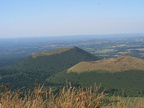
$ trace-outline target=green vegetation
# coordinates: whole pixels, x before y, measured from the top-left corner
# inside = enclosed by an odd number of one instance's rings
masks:
[[[143,70],[144,66],[143,61],[144,60],[132,57],[122,57],[99,60],[98,61],[99,58],[77,47],[66,47],[62,48],[50,51],[39,52],[27,57],[16,64],[9,67],[9,68],[0,70],[0,82],[8,84],[12,90],[22,88],[23,90],[28,89],[28,88],[33,89],[33,83],[45,83],[47,87],[52,86],[50,87],[58,88],[64,86],[66,81],[70,81],[71,82],[76,86],[84,86],[88,87],[94,84],[94,83],[101,84],[102,86],[102,90],[106,89],[106,92],[110,95],[136,96],[142,96],[144,95],[143,76],[144,71]],[[124,52],[128,50],[128,47],[132,49],[140,49],[137,45],[131,46],[120,43],[118,46],[114,46],[113,44],[109,44],[108,41],[105,40],[98,42],[101,45],[97,47],[99,48],[102,46],[102,43],[107,43],[107,49],[111,49],[107,50],[106,54],[115,53],[110,51],[117,51]],[[136,50],[130,50],[130,54],[136,55],[140,52]],[[90,51],[95,50],[95,48],[89,48]],[[112,45],[115,50],[111,50]],[[116,44],[119,41],[115,41]],[[105,51],[105,47],[104,49],[100,49]],[[75,66],[79,66],[76,69]],[[124,47],[124,50],[121,48]],[[91,45],[91,43],[88,44]],[[97,41],[92,41],[95,42]],[[85,64],[80,64],[83,63]]]
[[[108,72],[104,71],[99,71],[85,72],[81,73],[69,72],[71,73],[64,72],[58,73],[51,77],[47,79],[47,82],[53,84],[51,85],[60,86],[60,85],[62,86],[64,85],[66,81],[72,82],[73,85],[78,86],[82,86],[89,87],[93,85],[95,83],[99,85],[100,84],[103,89],[106,89],[106,92],[110,95],[114,95],[131,96],[144,96],[144,84],[143,86],[144,78],[144,71],[133,70],[129,70],[129,71],[113,73]]]
[[[81,61],[89,61],[96,60],[99,58],[77,47],[71,47],[69,48],[63,48],[52,51],[49,52],[54,53],[50,55],[36,56],[38,57],[29,56],[21,61],[5,70],[1,70],[0,73],[1,77],[0,81],[3,83],[7,83],[9,85],[14,89],[24,87],[31,87],[33,83],[37,82],[38,83],[44,83],[46,78],[47,78],[59,72],[61,72],[68,69],[69,68]]]

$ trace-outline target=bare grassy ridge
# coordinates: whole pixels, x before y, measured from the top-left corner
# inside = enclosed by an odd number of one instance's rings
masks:
[[[86,62],[88,61],[84,62],[81,62],[72,67],[67,70],[67,72],[78,72],[78,73],[87,71],[102,70],[112,72],[120,72],[130,70],[144,70],[144,60],[142,59],[137,58],[128,56],[121,56],[121,57],[106,59],[96,61],[92,61]]]
[[[62,47],[64,48],[55,49],[57,50],[47,51],[41,52],[32,54],[32,57],[35,58],[41,56],[47,56],[55,54],[59,54],[63,52],[71,49],[75,47]]]
[[[59,93],[55,94],[54,95],[54,91],[51,89],[47,90],[43,90],[43,86],[39,86],[33,91],[28,93],[23,96],[21,96],[22,93],[18,91],[16,92],[7,91],[3,92],[0,93],[0,108],[143,108],[144,106],[144,102],[143,104],[144,99],[142,98],[130,100],[132,99],[128,98],[130,99],[126,99],[119,97],[108,97],[103,93],[105,92],[97,92],[99,91],[99,87],[95,86],[92,90],[92,88],[83,89],[85,88],[77,88],[70,86],[66,86],[61,89]]]

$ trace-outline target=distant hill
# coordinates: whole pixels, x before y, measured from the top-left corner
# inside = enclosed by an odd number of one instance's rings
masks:
[[[100,70],[112,72],[120,72],[130,70],[144,70],[144,60],[142,59],[137,58],[128,56],[120,56],[122,57],[112,58],[106,59],[95,61],[89,61],[81,62],[72,67],[67,70],[69,72],[79,72],[77,73],[82,72],[89,71]]]
[[[98,57],[95,56],[77,47],[63,47],[65,48],[60,48],[55,50],[42,52],[36,53],[33,54],[18,62],[17,64],[13,65],[6,70],[0,71],[0,75],[1,77],[0,81],[4,83],[7,83],[16,87],[23,86],[31,85],[35,82],[40,83],[44,83],[45,79],[59,72],[61,72],[68,69],[69,68],[82,61],[89,61],[98,60]]]
[[[87,61],[98,60],[98,57],[95,56],[77,47],[63,47],[65,48],[61,48],[54,50],[50,51],[46,51],[32,54],[32,55],[24,59],[18,63],[12,66],[13,70],[14,68],[20,71],[25,71],[26,73],[30,73],[30,72],[34,73],[43,72],[47,72],[48,75],[52,75],[56,73],[67,69],[82,61]]]

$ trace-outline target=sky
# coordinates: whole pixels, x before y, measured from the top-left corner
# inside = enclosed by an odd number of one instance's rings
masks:
[[[129,33],[144,33],[144,0],[0,0],[0,38],[15,37],[29,37],[52,36],[59,36],[80,35],[89,35],[106,34]]]

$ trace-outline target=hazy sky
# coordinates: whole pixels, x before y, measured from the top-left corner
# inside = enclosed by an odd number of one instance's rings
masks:
[[[144,0],[0,0],[0,37],[19,37],[42,36],[51,36],[72,35],[81,35],[96,34],[131,33],[144,33]]]

